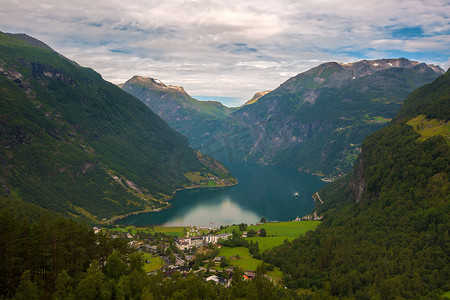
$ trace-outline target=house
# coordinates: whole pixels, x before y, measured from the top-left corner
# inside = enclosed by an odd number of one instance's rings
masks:
[[[217,275],[213,275],[208,277],[207,276],[206,281],[213,281],[217,283],[219,282],[219,279]]]
[[[214,281],[216,284],[220,284],[225,285],[227,282],[226,278],[220,277],[216,275],[213,275],[208,277],[207,276],[206,281]]]
[[[190,242],[185,239],[187,238],[180,238],[182,239],[178,239],[175,243],[175,244],[177,247],[179,249],[183,251],[190,249],[189,243]]]
[[[153,253],[157,251],[157,247],[155,246],[153,246],[146,244],[145,245],[141,245],[138,250],[141,251],[148,253]]]
[[[256,275],[254,271],[244,271],[244,277],[245,279],[249,279],[249,280],[253,279]]]
[[[225,240],[230,239],[228,238],[232,237],[232,234],[230,233],[223,233],[216,236],[217,237],[217,241],[221,240],[219,239]]]
[[[216,257],[212,260],[216,263],[219,263],[223,261],[224,259],[225,261],[225,256],[218,256]]]

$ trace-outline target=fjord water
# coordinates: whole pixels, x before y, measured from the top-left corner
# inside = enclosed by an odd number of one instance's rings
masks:
[[[247,164],[235,164],[226,165],[239,180],[238,184],[232,187],[216,188],[201,188],[177,192],[175,197],[171,202],[173,207],[165,211],[137,214],[118,221],[119,224],[134,225],[138,226],[145,225],[164,225],[168,226],[187,225],[194,225],[211,227],[220,225],[244,223],[253,224],[257,222],[263,217],[268,221],[288,221],[309,214],[315,205],[311,195],[326,184],[316,176],[284,167]],[[299,196],[295,197],[296,192]]]

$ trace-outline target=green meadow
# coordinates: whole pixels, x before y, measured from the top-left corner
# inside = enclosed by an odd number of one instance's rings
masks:
[[[407,124],[412,126],[416,132],[418,132],[421,136],[418,140],[422,141],[433,136],[442,135],[446,140],[449,145],[450,143],[450,123],[442,120],[432,119],[427,119],[425,115],[420,115],[408,121]]]
[[[225,256],[229,261],[231,266],[236,266],[240,268],[245,271],[254,271],[263,261],[253,258],[249,252],[248,248],[242,247],[236,247],[232,248],[228,247],[222,247],[219,252],[218,256]],[[282,273],[278,268],[274,268],[274,270],[267,273],[271,278],[278,281],[282,278]],[[235,257],[239,256],[239,258]]]
[[[158,270],[159,269],[163,266],[164,266],[164,262],[163,261],[159,256],[155,256],[149,253],[144,253],[144,259],[149,262],[144,264],[144,269],[146,273],[147,273]]]
[[[299,221],[297,222],[293,221],[291,222],[265,223],[261,225],[256,225],[248,226],[246,231],[252,230],[257,231],[263,228],[266,230],[267,236],[265,237],[258,237],[260,236],[246,238],[254,242],[258,241],[260,252],[270,249],[279,245],[283,244],[286,239],[290,241],[302,235],[311,230],[315,230],[315,229],[320,223],[320,221]],[[239,232],[239,226],[235,225],[226,228],[220,232],[227,232],[231,233],[234,229]]]

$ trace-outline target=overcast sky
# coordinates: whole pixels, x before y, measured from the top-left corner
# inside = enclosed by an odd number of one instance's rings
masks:
[[[114,83],[121,83],[135,75],[154,77],[169,85],[181,85],[191,95],[201,99],[220,99],[227,105],[236,106],[251,98],[255,92],[275,88],[290,77],[326,61],[352,62],[363,59],[396,58],[401,57],[439,65],[446,70],[450,65],[450,1],[440,0],[271,0],[264,1],[222,0],[163,0],[159,1],[147,0],[120,1],[82,0],[0,0],[0,31],[15,33],[25,33],[41,40],[60,53],[84,66],[91,67],[101,74],[103,78]]]

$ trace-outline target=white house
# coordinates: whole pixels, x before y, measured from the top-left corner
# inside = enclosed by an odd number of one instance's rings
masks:
[[[215,235],[216,236],[212,235],[204,236],[203,239],[205,243],[216,243],[221,239],[225,240],[231,237],[233,235],[230,233],[221,233],[223,234]]]

